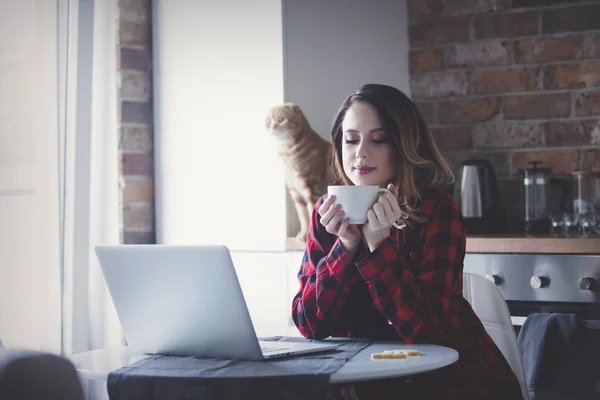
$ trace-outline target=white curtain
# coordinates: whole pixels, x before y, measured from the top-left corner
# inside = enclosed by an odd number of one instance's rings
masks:
[[[0,0],[0,338],[7,348],[23,348],[48,351],[69,356],[74,353],[123,344],[121,330],[94,253],[95,244],[119,244],[120,214],[118,163],[118,145],[115,23],[117,16],[116,0]]]
[[[65,74],[59,85],[64,93],[60,115],[62,119],[60,133],[62,148],[60,160],[61,165],[62,279],[62,352],[66,355],[94,349],[122,345],[120,326],[95,255],[94,247],[99,244],[119,244],[119,225],[118,144],[115,22],[117,17],[116,0],[68,0],[64,15],[67,19],[66,30],[67,45]]]

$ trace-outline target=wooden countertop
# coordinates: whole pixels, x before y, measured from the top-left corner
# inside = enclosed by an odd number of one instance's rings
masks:
[[[542,236],[508,235],[503,236],[467,236],[467,253],[497,253],[524,254],[528,253],[549,254],[600,254],[600,237],[564,237]],[[294,238],[287,238],[286,243],[286,249],[290,251],[305,251],[305,245]]]

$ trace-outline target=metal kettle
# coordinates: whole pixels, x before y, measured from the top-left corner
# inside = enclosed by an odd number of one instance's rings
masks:
[[[496,174],[492,165],[488,160],[482,159],[472,159],[461,162],[460,185],[458,196],[458,201],[463,219],[463,224],[467,233],[475,234],[496,233],[501,233],[504,229],[504,220],[502,217],[502,206]]]

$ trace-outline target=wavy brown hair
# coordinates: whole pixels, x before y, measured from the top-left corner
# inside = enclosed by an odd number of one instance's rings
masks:
[[[419,214],[420,198],[420,192],[427,189],[449,190],[454,182],[454,177],[452,172],[440,151],[424,119],[414,103],[402,91],[389,86],[378,84],[366,84],[357,91],[346,98],[335,117],[331,133],[333,144],[334,159],[333,163],[339,179],[345,184],[354,185],[343,171],[342,156],[342,145],[343,139],[342,124],[347,111],[354,102],[361,102],[369,104],[376,110],[389,143],[392,145],[396,171],[394,183],[398,191],[398,200],[406,222],[423,222],[424,218]]]

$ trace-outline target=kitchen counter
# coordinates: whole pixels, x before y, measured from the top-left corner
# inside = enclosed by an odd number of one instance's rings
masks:
[[[600,237],[564,237],[542,236],[508,235],[504,236],[467,236],[467,253],[503,253],[516,254],[520,253],[525,254],[529,253],[548,254],[600,254]],[[299,242],[294,238],[287,238],[286,247],[287,251],[305,251],[304,243]]]

